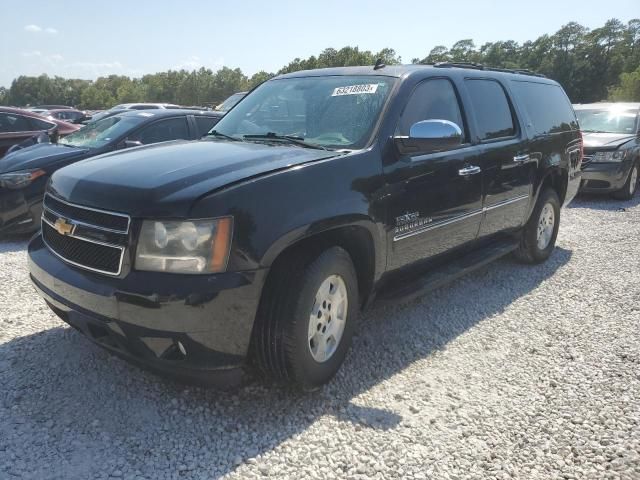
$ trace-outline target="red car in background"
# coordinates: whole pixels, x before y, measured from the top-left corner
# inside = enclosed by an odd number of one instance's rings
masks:
[[[44,133],[52,143],[56,143],[58,139],[76,131],[81,126],[54,119],[48,119],[32,112],[15,108],[5,107],[0,107],[0,158],[14,145],[27,141]]]

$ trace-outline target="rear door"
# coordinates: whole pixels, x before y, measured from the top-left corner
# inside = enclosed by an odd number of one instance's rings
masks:
[[[475,139],[479,144],[479,161],[482,171],[484,189],[483,208],[484,212],[479,237],[486,236],[520,227],[524,222],[528,209],[536,166],[529,153],[527,142],[519,122],[514,105],[504,85],[496,79],[488,78],[467,78],[464,82],[469,101],[471,105]]]
[[[390,191],[387,215],[389,253],[388,258],[388,270],[394,270],[437,255],[474,240],[477,235],[482,213],[482,181],[481,170],[477,164],[476,148],[468,142],[467,130],[456,89],[448,78],[432,78],[423,81],[417,85],[407,101],[397,126],[396,135],[407,135],[411,126],[418,121],[433,119],[448,120],[457,124],[463,131],[464,143],[458,148],[450,151],[416,155],[400,155],[385,167],[385,175]]]

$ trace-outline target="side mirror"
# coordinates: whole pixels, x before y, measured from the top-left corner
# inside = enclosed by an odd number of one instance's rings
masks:
[[[121,148],[129,148],[141,146],[143,145],[143,143],[139,141],[131,140],[125,140],[123,143],[123,147]]]
[[[429,153],[449,150],[457,147],[462,144],[462,132],[459,126],[452,122],[447,120],[433,119],[435,120],[428,120],[420,121],[412,125],[409,132],[409,136],[398,136],[394,137],[394,142],[398,150],[402,154],[413,155]]]

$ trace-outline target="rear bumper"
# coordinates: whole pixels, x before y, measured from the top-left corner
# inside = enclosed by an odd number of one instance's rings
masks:
[[[628,161],[623,162],[597,163],[590,163],[585,166],[582,175],[582,180],[580,188],[580,192],[591,193],[609,193],[622,189],[628,177],[632,162]]]
[[[265,274],[265,270],[204,276],[162,274],[132,271],[126,278],[113,278],[76,269],[49,252],[39,234],[29,243],[29,266],[31,279],[37,291],[60,318],[102,347],[123,358],[183,381],[222,386],[231,386],[242,381],[253,324]]]

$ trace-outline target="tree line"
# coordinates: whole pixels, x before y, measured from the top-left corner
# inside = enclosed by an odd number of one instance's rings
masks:
[[[625,24],[616,19],[610,19],[602,27],[591,30],[575,22],[570,22],[551,35],[546,34],[521,44],[512,40],[491,42],[478,46],[470,39],[459,40],[450,47],[438,44],[423,58],[412,59],[412,63],[469,62],[500,68],[525,69],[541,73],[561,83],[573,102],[587,103],[607,99],[625,101],[640,101],[640,19],[634,19]],[[94,80],[68,79],[57,76],[21,76],[15,79],[9,88],[0,87],[0,105],[66,104],[88,109],[106,108],[119,103],[136,102],[166,102],[184,105],[215,105],[233,93],[250,89],[277,74],[309,69],[340,66],[373,65],[378,58],[388,65],[400,64],[402,60],[392,47],[375,52],[352,47],[338,49],[327,48],[318,55],[304,59],[296,58],[276,73],[261,71],[249,77],[238,68],[224,67],[215,72],[210,69],[168,71],[145,75],[140,78],[112,75]]]

